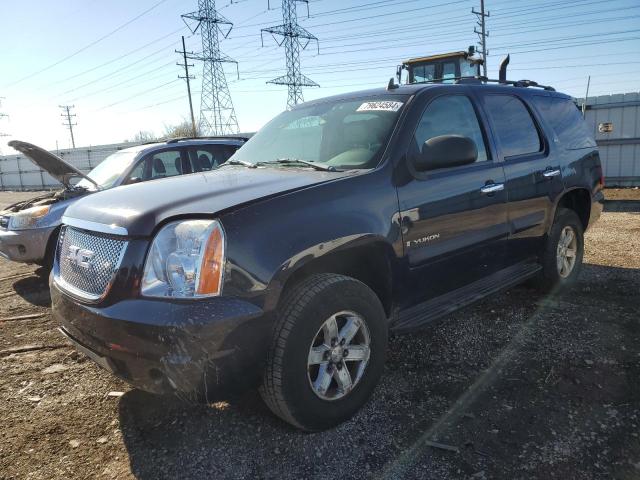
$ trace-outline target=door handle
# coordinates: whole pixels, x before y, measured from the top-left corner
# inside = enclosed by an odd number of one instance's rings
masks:
[[[480,189],[481,193],[485,194],[489,194],[504,190],[504,184],[502,183],[491,183],[493,184],[488,184],[484,186]]]
[[[542,173],[543,177],[549,179],[560,175],[561,173],[560,169],[553,169],[549,168]]]

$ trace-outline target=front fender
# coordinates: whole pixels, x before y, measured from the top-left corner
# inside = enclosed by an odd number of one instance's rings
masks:
[[[388,245],[391,251],[401,249],[401,234],[397,221],[397,196],[388,176],[380,170],[340,179],[273,198],[224,215],[221,219],[227,236],[227,263],[225,274],[224,294],[248,298],[265,311],[272,311],[276,306],[283,288],[290,276],[311,262],[333,253],[375,244]]]

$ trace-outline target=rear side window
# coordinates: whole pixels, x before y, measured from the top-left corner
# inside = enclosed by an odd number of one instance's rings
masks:
[[[234,145],[228,145],[221,144],[217,145],[208,145],[189,149],[189,156],[191,167],[193,172],[209,171],[217,168],[228,160],[239,147]]]
[[[575,104],[569,99],[549,97],[534,96],[533,101],[545,120],[552,128],[558,141],[567,149],[577,149],[595,147],[596,144],[580,112]]]
[[[500,143],[504,157],[510,157],[535,153],[542,150],[542,144],[535,124],[528,110],[520,99],[512,95],[489,95],[484,98],[486,106],[496,131],[495,133]]]

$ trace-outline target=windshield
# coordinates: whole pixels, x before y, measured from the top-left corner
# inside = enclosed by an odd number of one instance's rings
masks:
[[[138,150],[121,150],[110,155],[88,173],[87,175],[99,185],[101,189],[111,188],[116,182],[131,165],[139,152]],[[88,179],[83,179],[75,186],[92,190],[96,188]]]
[[[382,98],[373,98],[338,100],[311,105],[282,113],[266,125],[230,158],[230,163],[243,162],[260,165],[266,162],[280,162],[280,166],[302,166],[292,161],[299,160],[337,169],[362,169],[376,166],[407,97],[403,95],[395,95]]]

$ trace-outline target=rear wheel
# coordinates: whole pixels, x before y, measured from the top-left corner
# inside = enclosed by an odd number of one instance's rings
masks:
[[[320,274],[309,277],[293,288],[286,296],[280,310],[260,392],[266,403],[274,413],[289,423],[301,429],[311,431],[330,428],[350,418],[369,398],[382,373],[387,342],[387,328],[385,312],[377,296],[366,285],[352,278],[333,274]]]
[[[584,250],[583,228],[580,220],[573,210],[559,208],[553,225],[549,234],[542,257],[543,270],[536,285],[544,291],[553,291],[562,289],[571,285],[576,281],[581,269]]]

